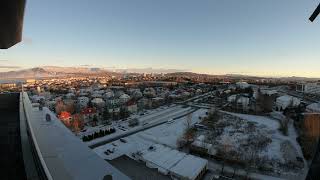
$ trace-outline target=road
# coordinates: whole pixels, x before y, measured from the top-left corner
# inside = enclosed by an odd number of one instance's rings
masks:
[[[193,97],[181,102],[177,102],[174,104],[185,104],[191,101],[193,101],[197,99],[198,99],[211,95],[215,93],[217,91],[211,91],[206,93]]]
[[[179,111],[170,111],[170,113],[166,112],[167,113],[160,113],[159,115],[155,116],[152,114],[151,113],[150,117],[144,117],[143,121],[141,122],[150,122],[147,124],[143,125],[136,128],[133,128],[127,131],[120,133],[122,134],[117,134],[113,136],[112,135],[106,136],[101,138],[101,140],[97,139],[99,141],[92,143],[88,144],[91,149],[92,147],[92,149],[97,147],[103,145],[121,138],[129,136],[138,132],[143,131],[147,129],[149,129],[153,127],[158,126],[165,123],[170,119],[172,118],[181,117],[186,115],[195,111],[197,109],[191,108],[186,108]]]

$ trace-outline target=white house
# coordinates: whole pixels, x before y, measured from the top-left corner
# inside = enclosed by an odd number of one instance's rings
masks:
[[[92,104],[97,107],[101,108],[105,106],[105,101],[101,98],[93,98],[95,99],[91,100]]]
[[[65,94],[66,98],[71,99],[75,97],[75,94],[70,92],[71,93],[67,93],[66,96]]]
[[[102,96],[107,99],[114,97],[114,92],[111,90],[110,90],[106,91],[106,93]]]
[[[126,103],[127,109],[130,113],[136,113],[138,109],[137,104],[133,101],[131,100]]]
[[[88,97],[84,97],[82,96],[77,98],[77,103],[80,109],[84,109],[83,108],[87,107],[87,106],[89,102],[89,98]]]
[[[140,89],[137,89],[132,92],[132,97],[136,98],[137,99],[144,97],[143,96],[142,91],[141,93]]]
[[[130,96],[126,94],[122,94],[119,98],[120,99],[120,103],[126,103],[130,98]]]
[[[93,98],[101,98],[102,96],[102,94],[95,92],[90,96]]]
[[[150,97],[155,97],[156,96],[156,92],[154,88],[145,88],[143,92],[144,95]]]

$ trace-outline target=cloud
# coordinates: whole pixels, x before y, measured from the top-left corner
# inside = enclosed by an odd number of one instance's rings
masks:
[[[0,62],[8,62],[8,60],[0,60]]]
[[[22,67],[19,66],[12,66],[0,65],[0,69],[17,69]]]
[[[79,65],[83,67],[89,67],[93,65],[85,64],[83,65]]]

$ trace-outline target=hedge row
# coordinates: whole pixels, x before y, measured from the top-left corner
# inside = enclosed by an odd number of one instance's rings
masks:
[[[108,135],[114,133],[116,130],[113,128],[112,128],[105,130],[101,130],[98,132],[94,132],[93,134],[84,136],[82,138],[83,141],[90,141],[94,139]]]

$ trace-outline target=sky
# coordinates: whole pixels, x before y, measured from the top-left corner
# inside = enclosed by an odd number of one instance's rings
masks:
[[[28,0],[26,6],[24,22],[23,41],[8,50],[0,50],[0,71],[7,71],[47,65],[62,66],[83,66],[109,68],[156,68],[179,69],[200,73],[217,74],[242,74],[264,76],[291,76],[320,77],[320,16],[312,23],[307,20],[318,4],[320,0]]]

